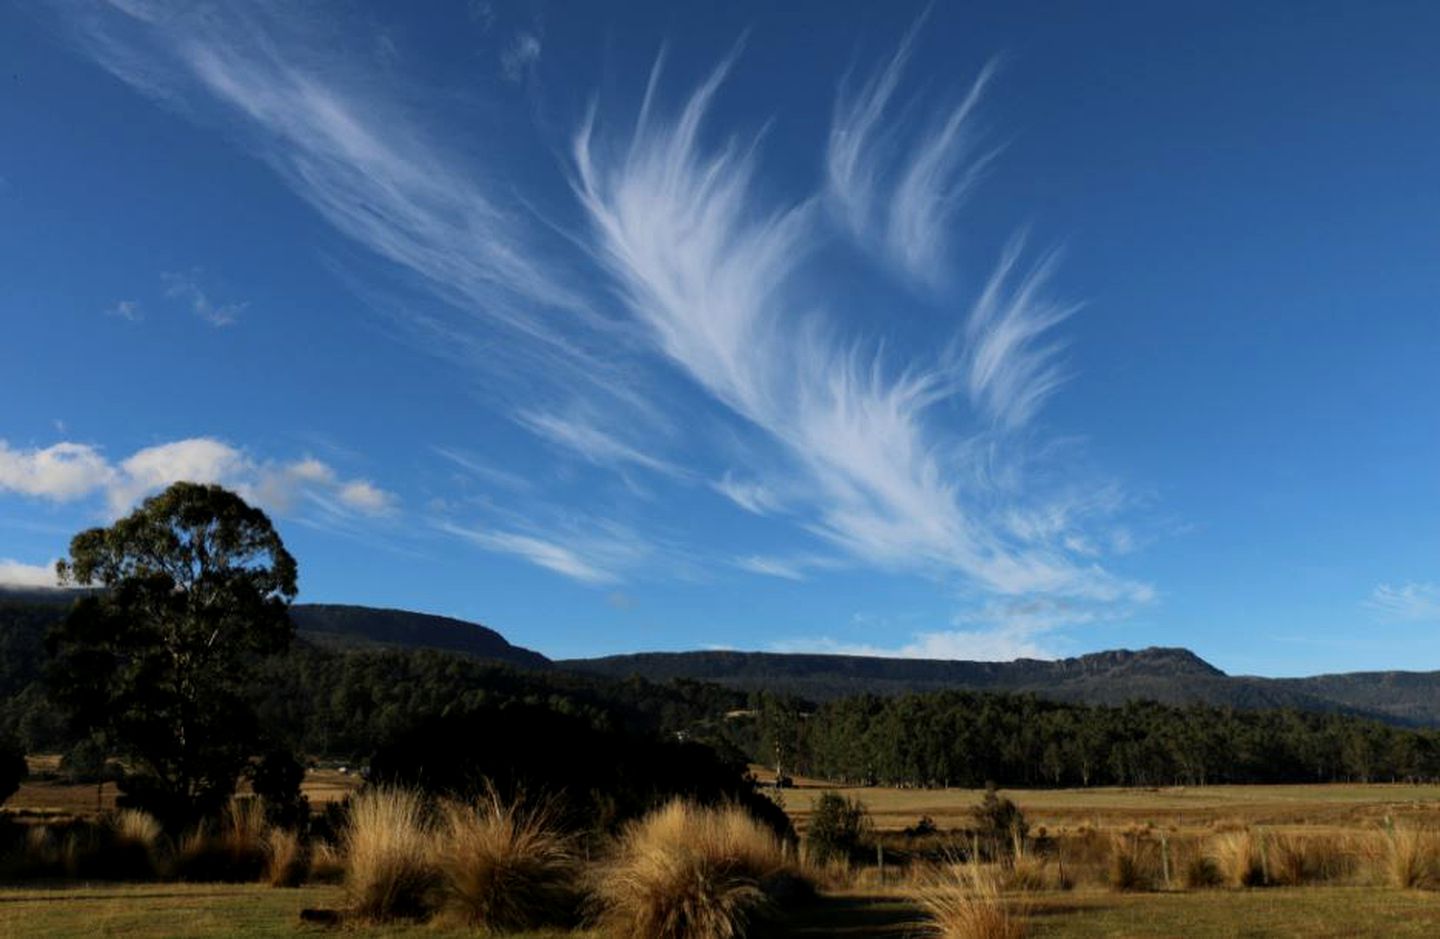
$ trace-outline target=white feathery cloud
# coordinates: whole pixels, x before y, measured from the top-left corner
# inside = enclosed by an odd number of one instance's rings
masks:
[[[574,452],[595,465],[619,467],[629,464],[666,475],[677,476],[685,475],[685,471],[670,463],[655,457],[603,430],[583,418],[563,416],[532,410],[522,412],[516,417],[519,423],[543,439]]]
[[[201,283],[201,272],[196,270],[184,273],[165,273],[160,276],[165,286],[166,296],[183,301],[195,316],[215,327],[222,327],[234,324],[239,316],[248,306],[248,302],[215,303]]]
[[[119,300],[111,307],[104,311],[105,315],[125,320],[129,322],[140,322],[143,318],[140,301],[134,300]]]
[[[1007,661],[1019,658],[1053,659],[1059,656],[1046,637],[1064,627],[1094,622],[1102,616],[1095,611],[1074,604],[1040,598],[1029,600],[997,600],[958,614],[952,620],[952,629],[914,632],[906,642],[891,647],[870,643],[838,641],[828,637],[789,640],[775,645],[776,651],[809,652],[901,658],[954,660]]]
[[[974,446],[973,434],[946,432],[932,416],[934,406],[970,386],[981,410],[1014,427],[1032,415],[1054,382],[1030,341],[1058,319],[1042,291],[1047,265],[1010,285],[1010,255],[974,305],[969,327],[954,351],[929,364],[914,360],[903,369],[889,368],[879,355],[835,340],[818,314],[799,316],[788,288],[814,228],[808,204],[765,208],[754,194],[755,151],[733,140],[707,152],[700,142],[701,127],[729,66],[728,60],[705,81],[671,120],[656,117],[652,101],[659,63],[631,139],[606,147],[598,140],[594,110],[574,140],[575,185],[597,237],[596,258],[611,272],[632,312],[649,328],[654,346],[715,399],[778,443],[808,478],[814,513],[807,527],[858,557],[885,567],[954,570],[1001,594],[1040,592],[1107,600],[1143,591],[1092,564],[1076,565],[1062,550],[1016,542],[966,503],[958,473]]]
[[[502,73],[507,81],[514,83],[522,82],[539,61],[542,50],[540,38],[531,33],[522,31],[516,34],[501,56]]]
[[[1374,589],[1367,602],[1368,607],[1388,619],[1406,622],[1419,622],[1440,623],[1440,584],[1410,582],[1401,585],[1381,584]]]
[[[907,33],[889,60],[852,93],[842,89],[835,102],[825,158],[828,198],[847,229],[861,243],[876,243],[882,254],[910,278],[935,286],[944,279],[946,250],[956,214],[995,152],[977,153],[972,123],[984,90],[995,74],[995,63],[987,64],[962,99],[924,131],[907,139],[904,125],[888,118],[915,41],[925,19],[922,15]]]
[[[734,566],[752,573],[794,581],[805,581],[811,571],[828,570],[841,566],[836,559],[818,555],[796,555],[783,557],[755,554],[734,559]]]
[[[733,471],[727,471],[721,479],[710,483],[713,489],[746,511],[756,515],[769,515],[779,511],[783,501],[770,485],[756,480],[747,480],[738,478]]]
[[[485,526],[466,526],[440,521],[439,529],[494,553],[507,554],[588,585],[616,584],[623,581],[625,574],[642,566],[650,556],[648,543],[617,526],[603,526],[598,530],[583,532],[565,529],[517,531]]]
[[[504,383],[511,416],[538,436],[622,473],[637,469],[705,485],[715,471],[671,455],[655,428],[679,426],[705,444],[712,421],[675,420],[675,402],[634,388],[671,384],[676,370],[766,454],[709,485],[752,514],[784,513],[805,532],[878,569],[958,576],[967,586],[998,596],[1040,595],[1119,604],[1144,602],[1154,591],[1104,570],[1098,556],[1113,542],[1094,516],[1072,516],[1063,530],[1028,536],[1006,521],[1041,500],[1018,482],[1036,415],[1064,378],[1050,333],[1073,309],[1048,295],[1053,258],[1027,266],[1015,241],[970,303],[943,299],[959,328],[937,355],[898,360],[849,332],[838,309],[852,298],[830,296],[805,265],[831,216],[890,262],[886,270],[939,291],[957,211],[989,156],[975,149],[974,113],[994,69],[986,67],[967,94],[928,124],[906,121],[895,100],[919,22],[875,76],[836,104],[820,192],[775,202],[760,181],[759,135],[711,144],[702,133],[732,60],[727,58],[673,114],[661,114],[661,61],[655,64],[633,128],[613,137],[597,103],[573,139],[571,184],[588,225],[573,236],[589,256],[560,261],[556,243],[478,163],[461,158],[371,75],[265,9],[242,17],[222,8],[198,12],[130,3],[121,14],[75,14],[83,41],[101,64],[140,90],[183,110],[219,104],[230,127],[335,229],[418,278],[453,307],[453,319],[415,321],[448,348],[492,349],[497,329],[508,354],[475,356],[487,368],[514,368],[526,381]],[[617,538],[507,526],[465,530],[476,543],[594,584],[619,577],[643,552]],[[598,264],[619,289],[613,306],[574,286],[585,263]],[[345,505],[344,482],[309,480],[310,492]],[[268,480],[281,493],[294,468],[270,464]],[[348,497],[354,508],[380,506],[357,488]],[[584,404],[557,411],[537,404],[563,398]],[[131,483],[130,470],[112,467],[117,483]]]

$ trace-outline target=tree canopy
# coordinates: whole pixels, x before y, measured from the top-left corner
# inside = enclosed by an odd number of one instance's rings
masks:
[[[69,557],[57,566],[63,582],[93,588],[48,635],[51,688],[80,731],[100,734],[131,767],[121,785],[126,803],[145,808],[168,822],[182,823],[215,810],[233,793],[238,776],[256,750],[259,728],[245,694],[256,662],[288,648],[295,632],[287,610],[297,591],[297,567],[265,513],[220,486],[176,483],[112,525],[80,532],[71,541]]]

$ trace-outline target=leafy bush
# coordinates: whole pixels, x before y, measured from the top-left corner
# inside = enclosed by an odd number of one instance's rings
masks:
[[[306,767],[288,750],[272,749],[248,769],[252,791],[263,803],[267,821],[273,826],[291,829],[302,828],[308,820],[309,804],[302,791]]]
[[[805,843],[808,859],[820,865],[835,859],[850,859],[859,855],[872,828],[867,808],[862,802],[832,791],[823,793],[815,803],[805,834]]]
[[[1021,850],[1029,833],[1029,825],[1023,813],[1015,803],[1007,797],[1001,796],[993,783],[988,783],[980,803],[970,811],[978,838],[987,857],[994,858]]]
[[[587,720],[532,704],[480,708],[421,719],[394,733],[371,758],[369,779],[376,784],[467,800],[483,797],[491,786],[505,799],[517,799],[522,792],[556,797],[559,827],[567,830],[607,836],[677,796],[702,805],[739,805],[786,840],[794,839],[793,829],[784,811],[758,791],[743,766],[730,763],[706,745],[599,728]],[[473,741],[475,745],[457,746],[457,741]]]

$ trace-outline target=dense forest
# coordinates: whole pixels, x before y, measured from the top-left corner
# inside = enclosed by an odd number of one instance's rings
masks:
[[[598,730],[707,743],[728,760],[744,758],[796,773],[849,782],[915,786],[1063,786],[1440,779],[1440,732],[1403,729],[1348,715],[1284,709],[1243,709],[1136,702],[1114,707],[1052,702],[1027,694],[944,692],[891,697],[859,695],[816,705],[797,697],[742,691],[684,678],[665,682],[577,674],[557,669],[525,670],[465,655],[431,650],[329,647],[300,641],[285,653],[259,664],[259,677],[250,693],[261,725],[275,742],[312,757],[364,764],[379,746],[423,720],[481,712],[503,714],[507,708],[542,708],[581,720]],[[76,742],[46,694],[44,632],[61,611],[54,605],[0,601],[0,736],[14,736],[30,751],[64,751]]]
[[[1200,705],[1176,706],[1136,701],[1117,707],[1054,703],[1028,695],[946,692],[893,698],[860,696],[829,702],[808,713],[795,702],[769,698],[757,718],[767,727],[762,745],[790,771],[841,781],[906,786],[979,786],[991,781],[1007,786],[1138,786],[1347,781],[1410,781],[1440,779],[1440,732],[1405,729],[1351,716],[1283,709],[1249,711]]]

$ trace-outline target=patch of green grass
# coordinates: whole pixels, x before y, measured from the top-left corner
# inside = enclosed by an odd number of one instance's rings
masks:
[[[343,932],[302,924],[299,914],[303,908],[339,908],[344,903],[343,890],[334,886],[309,886],[294,890],[280,890],[258,885],[142,884],[134,885],[74,885],[22,890],[0,890],[0,936],[33,939],[94,939],[119,935],[131,939],[267,939],[271,937],[313,936],[374,937],[410,936],[427,939],[474,938],[474,930],[460,927],[448,929],[429,924],[419,925],[388,924],[379,929],[347,925]],[[515,935],[512,939],[581,939],[590,933],[536,932]]]
[[[1046,937],[1183,937],[1187,939],[1232,939],[1236,937],[1294,937],[1425,936],[1440,935],[1440,904],[1433,893],[1359,887],[1315,887],[1236,891],[1209,891],[1128,895],[1073,894],[1044,896],[1033,902],[1029,923],[1031,939]]]

